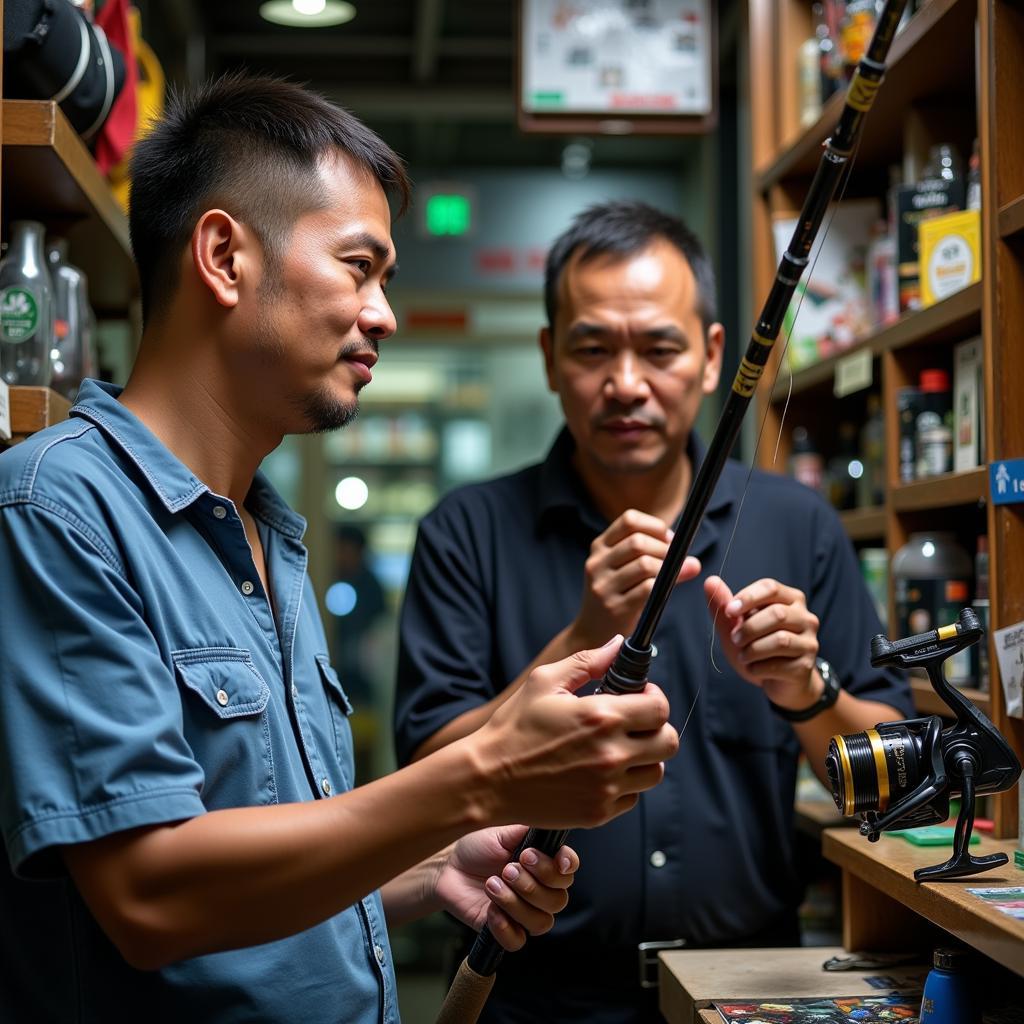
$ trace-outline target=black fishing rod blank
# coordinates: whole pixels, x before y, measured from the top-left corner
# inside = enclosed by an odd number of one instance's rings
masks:
[[[653,637],[718,480],[738,436],[742,421],[767,363],[829,205],[856,148],[865,118],[884,77],[886,58],[907,0],[886,0],[870,44],[849,85],[838,125],[826,144],[792,236],[732,384],[715,431],[691,487],[663,563],[633,633],[624,640],[614,662],[601,682],[601,691],[618,694],[637,693],[644,689],[654,654]],[[474,1024],[488,996],[504,951],[485,925],[458,972],[440,1012],[437,1024]],[[568,831],[531,829],[513,856],[515,861],[528,846],[552,856],[566,840]]]

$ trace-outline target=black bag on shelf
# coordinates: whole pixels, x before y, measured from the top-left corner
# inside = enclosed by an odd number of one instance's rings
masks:
[[[4,7],[4,95],[9,98],[55,100],[78,133],[87,143],[101,128],[124,84],[125,70],[123,55],[109,43],[102,29],[94,25],[68,0],[6,0]]]

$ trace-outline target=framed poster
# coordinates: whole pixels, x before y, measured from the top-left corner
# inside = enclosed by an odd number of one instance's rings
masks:
[[[520,0],[518,109],[520,128],[525,132],[613,134],[668,134],[709,132],[715,127],[717,112],[716,40],[711,0]]]

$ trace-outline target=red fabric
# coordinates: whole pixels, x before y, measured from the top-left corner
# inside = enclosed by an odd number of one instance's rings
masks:
[[[97,135],[94,150],[95,159],[101,171],[105,174],[121,160],[134,139],[137,125],[137,68],[134,47],[128,21],[128,0],[107,0],[95,16],[95,23],[101,27],[106,34],[111,45],[123,54],[125,67],[124,86],[115,101],[107,119]]]

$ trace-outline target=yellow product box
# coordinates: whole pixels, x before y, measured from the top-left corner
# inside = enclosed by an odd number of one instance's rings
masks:
[[[927,307],[981,279],[981,237],[980,210],[969,210],[940,215],[922,220],[919,226],[920,279],[922,307]]]

